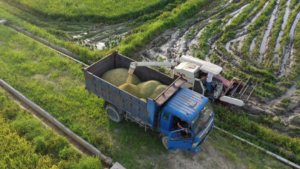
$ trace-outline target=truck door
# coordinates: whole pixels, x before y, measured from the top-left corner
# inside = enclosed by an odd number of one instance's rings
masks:
[[[192,134],[191,130],[187,130],[189,131],[189,134],[182,134],[185,133],[184,129],[180,129],[180,130],[173,131],[169,133],[168,150],[181,149],[185,150],[186,149],[191,148],[192,144],[193,132]]]

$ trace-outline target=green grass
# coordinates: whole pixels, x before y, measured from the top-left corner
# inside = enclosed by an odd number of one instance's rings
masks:
[[[125,122],[118,124],[110,121],[105,112],[103,106],[104,100],[88,93],[85,89],[84,77],[81,69],[83,66],[65,58],[61,57],[53,51],[21,34],[11,30],[0,24],[0,29],[1,33],[0,38],[0,64],[1,70],[0,77],[6,81],[30,99],[43,108],[65,125],[77,134],[95,146],[104,153],[128,168],[142,168],[146,164],[138,162],[148,156],[153,157],[160,154],[166,154],[167,152],[163,146],[157,132],[149,131],[146,132],[135,123]]]
[[[252,146],[242,142],[231,136],[226,134],[219,130],[215,129],[211,135],[209,136],[208,140],[219,153],[223,155],[225,161],[229,161],[233,163],[234,164],[233,168],[244,168],[242,167],[251,168],[255,168],[259,169],[266,168],[291,168],[287,166],[286,166],[279,162],[274,160],[272,157],[268,156]],[[205,159],[205,155],[203,155],[202,160],[203,162]],[[205,149],[205,146],[201,149]]]
[[[116,23],[136,18],[145,14],[153,12],[162,8],[168,4],[169,2],[173,2],[175,0],[166,0],[162,1],[158,0],[150,0],[146,1],[142,0],[100,0],[102,1],[92,0],[88,1],[72,0],[57,1],[45,0],[41,1],[37,0],[7,0],[7,2],[38,15],[54,19],[73,21],[77,21],[82,22],[86,21],[99,22]]]
[[[216,124],[220,127],[226,130],[234,133],[250,141],[255,144],[265,147],[268,150],[278,154],[283,157],[291,160],[298,164],[300,163],[300,139],[296,137],[292,138],[285,134],[280,134],[276,131],[272,130],[250,120],[247,114],[242,114],[235,112],[231,112],[227,111],[225,107],[215,107],[216,117],[218,119],[222,122]],[[296,155],[296,158],[294,158],[289,154],[285,154],[284,152],[273,149],[264,145],[260,145],[260,143],[255,139],[250,138],[246,135],[237,132],[237,130],[241,130],[249,133],[266,142],[282,147],[283,150],[286,150]]]
[[[41,121],[35,118],[28,112],[20,107],[11,97],[6,91],[0,88],[0,149],[2,150],[0,153],[0,168],[62,168],[66,169],[71,168],[85,168],[89,169],[96,168],[102,169],[102,164],[98,158],[88,157],[80,153],[69,145],[68,141],[65,137],[57,135],[52,129],[48,128],[41,123]]]

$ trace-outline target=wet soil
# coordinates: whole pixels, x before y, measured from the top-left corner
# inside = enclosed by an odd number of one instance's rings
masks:
[[[266,48],[268,44],[268,39],[270,35],[270,33],[273,27],[273,25],[275,21],[276,17],[278,13],[278,8],[280,1],[281,0],[277,0],[277,4],[274,9],[272,13],[272,15],[270,19],[267,27],[265,33],[264,31],[264,36],[261,43],[259,52],[260,54],[258,58],[258,62],[262,62],[264,58],[263,59],[264,55],[264,54],[266,50]]]
[[[285,77],[285,70],[287,67],[287,63],[289,59],[291,51],[292,46],[295,33],[295,30],[298,23],[300,19],[300,12],[298,12],[295,19],[292,24],[289,34],[289,39],[285,47],[284,52],[283,61],[280,67],[280,73],[278,77],[279,78],[283,77],[284,75]]]

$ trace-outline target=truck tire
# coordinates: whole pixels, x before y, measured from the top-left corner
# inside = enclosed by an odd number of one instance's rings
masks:
[[[117,109],[115,108],[116,107],[110,104],[109,103],[106,107],[106,112],[109,118],[113,121],[118,123],[121,122],[124,117],[124,116],[123,114],[119,114]]]
[[[168,150],[169,136],[163,136],[162,138],[162,142],[165,148]],[[179,151],[179,149],[174,149],[176,150],[171,150],[169,151],[175,154],[177,154]]]

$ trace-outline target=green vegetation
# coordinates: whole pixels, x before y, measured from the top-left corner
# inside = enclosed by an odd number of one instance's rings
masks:
[[[13,101],[9,94],[2,89],[0,89],[0,147],[2,151],[0,153],[0,168],[62,168],[66,169],[71,168],[102,168],[100,160],[92,157],[87,157],[79,152],[69,145],[68,141],[64,136],[59,136],[52,130],[44,125],[25,110],[20,107],[17,103]]]
[[[137,51],[143,47],[152,40],[156,37],[161,34],[166,30],[172,27],[179,26],[184,21],[188,18],[192,17],[198,10],[209,2],[209,0],[195,0],[193,1],[188,1],[174,9],[170,12],[165,12],[155,19],[151,21],[149,21],[145,23],[141,26],[133,30],[132,33],[123,40],[118,48],[118,51],[123,54],[130,57]]]
[[[282,99],[280,104],[282,105],[280,106],[287,107],[288,107],[291,102],[291,99],[289,98],[285,98],[283,99]]]
[[[288,75],[288,78],[291,79],[295,79],[297,77],[299,77],[300,72],[300,56],[296,54],[300,52],[300,24],[298,24],[295,32],[296,35],[294,37],[294,49],[296,50],[295,52],[296,56],[294,56],[295,58],[295,62],[292,67],[291,74]],[[300,82],[299,78],[298,79],[297,85],[298,87],[300,86]]]
[[[288,19],[286,27],[283,34],[283,37],[280,43],[281,44],[280,49],[280,55],[283,55],[283,49],[286,44],[290,38],[289,35],[290,30],[292,25],[292,23],[294,20],[300,8],[300,4],[299,3],[295,10],[291,13],[290,14],[289,19]]]
[[[260,2],[262,4],[266,2],[267,1],[263,1],[255,0],[256,1],[252,1],[248,6],[244,8],[242,12],[236,17],[235,17],[229,25],[225,27],[225,31],[228,31],[233,28],[239,25],[244,22],[244,21],[248,19],[250,12],[252,12]]]
[[[234,3],[230,6],[226,8],[212,17],[212,19],[217,18],[223,16],[228,13],[231,12],[232,12],[240,7],[246,3],[250,2],[252,0],[242,0],[238,3]]]
[[[300,0],[291,0],[290,6],[290,10],[291,8],[293,10],[297,5],[298,3],[299,5]]]
[[[232,20],[231,24],[225,27],[225,32],[222,37],[221,36],[220,42],[226,42],[233,38],[236,34],[237,32],[231,30],[238,26],[244,22],[249,20],[263,7],[266,2],[267,4],[267,0],[261,0],[263,1],[256,0],[254,1],[253,1],[236,17]]]
[[[1,69],[0,78],[3,79],[34,102],[43,108],[78,135],[92,144],[105,154],[112,157],[116,161],[120,162],[127,168],[142,168],[146,164],[137,162],[150,154],[155,155],[165,154],[167,152],[161,143],[160,139],[156,133],[151,131],[145,132],[143,128],[139,128],[137,124],[124,122],[121,124],[112,123],[107,116],[103,106],[104,100],[100,99],[96,96],[88,93],[85,89],[84,76],[81,70],[83,66],[65,58],[61,57],[53,51],[29,38],[2,25],[0,25],[0,40],[1,44],[0,49],[0,65]]]
[[[271,14],[276,4],[276,0],[271,0],[266,7],[254,22],[252,25],[251,24],[247,30],[250,32],[243,44],[241,48],[241,53],[249,58],[252,56],[249,53],[249,47],[251,43],[256,36],[260,35],[256,41],[255,49],[252,58],[255,59],[259,52],[259,48],[258,47],[260,43],[259,37],[261,40],[263,36],[264,35],[260,33],[262,33],[268,22],[267,22],[271,16],[270,14]]]
[[[99,1],[95,0],[87,1],[74,0],[62,1],[58,1],[54,2],[50,0],[45,0],[41,1],[35,0],[6,0],[6,2],[10,3],[30,12],[40,15],[44,17],[49,17],[53,19],[57,19],[71,21],[78,21],[80,22],[88,20],[92,22],[97,22],[117,23],[131,19],[134,19],[145,14],[153,12],[162,8],[166,6],[169,2],[173,2],[175,0],[166,0],[162,1],[156,0],[150,0],[146,1],[140,0],[129,0],[125,1],[115,0],[103,0]]]
[[[100,51],[91,51],[74,43],[64,41],[64,40],[56,38],[55,36],[49,33],[44,29],[39,27],[39,26],[32,25],[5,11],[4,9],[0,8],[0,13],[1,17],[5,19],[10,23],[19,27],[23,28],[29,32],[53,43],[58,46],[63,47],[67,49],[80,56],[80,60],[86,63],[86,59],[92,60],[94,61],[98,60],[107,55],[108,50]],[[0,5],[1,7],[4,3],[0,1]]]
[[[231,136],[224,133],[216,129],[215,128],[208,138],[203,148],[201,146],[201,155],[200,157],[202,162],[212,161],[206,156],[212,152],[209,146],[211,144],[213,145],[214,149],[216,149],[218,153],[222,154],[225,158],[226,161],[233,162],[234,166],[229,167],[231,168],[255,168],[259,169],[266,168],[281,168],[279,169],[287,168],[291,168],[277,161],[275,162],[272,157],[268,156],[252,146],[244,143]],[[226,168],[226,166],[216,166],[215,168]],[[250,164],[248,157],[251,157]],[[216,154],[212,154],[212,156],[216,157]],[[215,167],[207,167],[209,168],[213,168]]]
[[[287,0],[282,0],[281,2],[280,0],[279,8],[278,17],[277,17],[270,34],[271,36],[269,40],[268,45],[266,52],[266,60],[264,61],[266,66],[271,66],[270,62],[271,62],[274,55],[275,48],[277,39],[281,30],[281,26],[283,23],[284,19],[284,15],[286,11],[286,4]]]
[[[236,112],[232,112],[228,111],[223,107],[215,107],[216,118],[222,122],[219,124],[217,123],[218,126],[224,129],[232,132],[238,135],[243,138],[251,141],[252,143],[257,144],[268,149],[268,150],[278,154],[284,157],[293,161],[298,164],[300,163],[300,139],[296,137],[292,138],[284,134],[280,134],[276,131],[266,128],[261,125],[250,120],[246,114],[240,114]],[[280,147],[284,150],[288,151],[290,153],[284,153],[283,151],[279,151],[271,148],[265,145],[260,145],[260,142],[258,140],[248,137],[244,134],[237,132],[237,130],[241,130],[247,132],[268,143],[271,143]],[[291,155],[295,153],[296,157]]]
[[[205,56],[209,53],[209,49],[210,47],[208,41],[212,36],[217,34],[221,32],[222,32],[222,30],[221,26],[222,20],[216,20],[206,26],[201,34],[201,35],[198,39],[198,43],[199,49],[198,49],[195,57],[202,59],[205,59]]]

